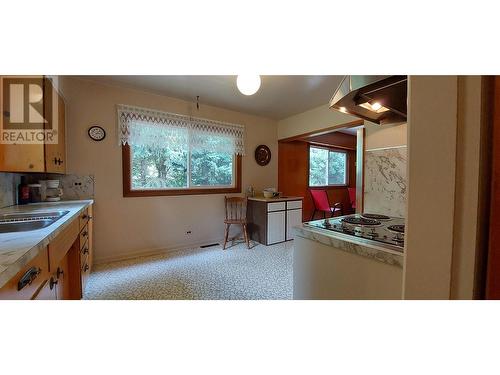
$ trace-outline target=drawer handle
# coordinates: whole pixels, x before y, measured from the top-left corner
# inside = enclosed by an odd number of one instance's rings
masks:
[[[27,271],[19,281],[18,284],[18,291],[22,290],[25,287],[33,282],[41,272],[41,269],[37,267],[32,267]]]
[[[52,290],[55,286],[56,285],[58,284],[58,281],[56,280],[52,277],[51,276],[49,287],[50,285],[50,290]]]
[[[85,264],[84,268],[84,272],[86,272],[90,269],[89,268],[88,264]]]
[[[64,271],[60,268],[58,266],[56,274],[57,278],[58,280],[62,274],[63,275],[64,275]]]

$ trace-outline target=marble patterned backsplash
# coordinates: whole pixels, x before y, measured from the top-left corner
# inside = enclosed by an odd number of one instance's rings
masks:
[[[11,206],[16,204],[16,197],[17,187],[20,182],[20,174],[14,173],[6,173],[0,172],[0,208]]]
[[[365,152],[365,168],[364,211],[398,217],[406,218],[407,177],[406,179],[407,157],[407,147],[399,147],[395,148],[379,149]]]
[[[75,174],[61,175],[31,174],[25,174],[28,178],[28,183],[38,183],[39,180],[54,179],[60,180],[63,191],[62,200],[77,200],[94,199],[94,175],[73,175]],[[11,206],[16,204],[17,187],[20,182],[20,178],[21,174],[15,173],[0,173],[0,208]]]
[[[70,174],[59,177],[60,185],[63,191],[62,200],[77,200],[94,199],[94,184],[95,180],[93,175],[79,175]]]

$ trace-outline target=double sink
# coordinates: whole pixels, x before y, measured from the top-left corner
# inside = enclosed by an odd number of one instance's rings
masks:
[[[68,213],[70,212],[66,210],[61,210],[57,211],[44,212],[30,213],[22,213],[0,214],[0,233],[23,232],[41,229],[47,227],[55,222]]]

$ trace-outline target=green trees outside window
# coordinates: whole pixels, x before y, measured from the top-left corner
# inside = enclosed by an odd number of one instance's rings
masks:
[[[315,147],[310,147],[309,168],[309,186],[347,185],[347,153],[340,151],[334,151],[323,148]]]

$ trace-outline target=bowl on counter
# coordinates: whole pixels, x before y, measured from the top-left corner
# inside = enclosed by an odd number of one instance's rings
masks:
[[[267,198],[271,198],[273,197],[275,192],[269,191],[264,190],[263,193],[264,197]]]

